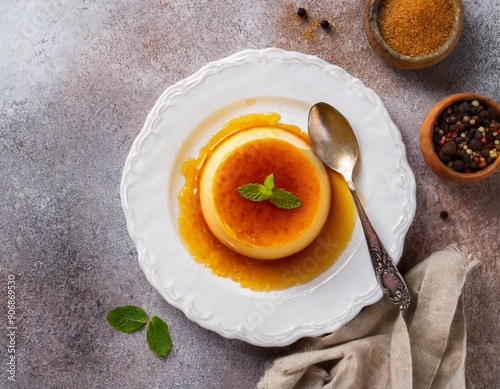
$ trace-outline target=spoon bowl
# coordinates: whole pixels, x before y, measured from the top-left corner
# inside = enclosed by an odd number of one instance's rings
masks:
[[[359,155],[359,146],[354,132],[348,120],[337,110],[323,101],[314,105],[309,111],[308,124],[309,135],[313,149],[320,159],[329,167],[343,176],[351,193],[358,212],[368,245],[370,256],[376,277],[384,293],[392,303],[402,310],[408,309],[410,302],[410,293],[401,275],[392,261],[371,224],[365,212],[362,204],[358,196],[352,178],[352,174]]]
[[[359,155],[359,146],[355,135],[347,119],[338,111],[333,107],[325,103],[319,102],[310,109],[309,116],[309,133],[311,142],[316,153],[328,167],[338,172],[347,180],[351,180],[353,171]],[[338,152],[332,152],[332,137],[335,136],[335,143],[338,147]],[[331,132],[329,129],[335,129]]]

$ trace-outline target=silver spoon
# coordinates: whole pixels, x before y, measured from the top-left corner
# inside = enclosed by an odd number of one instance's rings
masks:
[[[359,153],[359,147],[353,130],[346,118],[339,111],[325,103],[321,102],[316,104],[310,109],[308,121],[309,134],[314,151],[323,162],[333,170],[341,174],[344,178],[349,188],[359,215],[368,245],[369,251],[376,277],[385,295],[401,310],[406,310],[410,303],[410,294],[403,278],[387,253],[371,224],[365,212],[358,196],[352,179],[352,175]]]

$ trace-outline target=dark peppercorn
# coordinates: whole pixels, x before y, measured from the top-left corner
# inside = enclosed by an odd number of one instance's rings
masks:
[[[465,101],[461,103],[458,108],[461,113],[465,113],[469,110],[469,106],[468,102],[465,102]]]
[[[459,171],[463,170],[465,164],[464,161],[460,160],[455,160],[453,163],[453,169],[457,171]]]
[[[493,108],[492,107],[488,107],[487,110],[489,114],[491,120],[496,120],[498,115],[497,111]]]
[[[483,148],[480,153],[480,155],[486,158],[487,157],[489,157],[490,151],[488,148]]]
[[[444,211],[441,211],[440,214],[440,218],[444,220],[445,219],[448,217],[448,212]]]
[[[452,156],[456,151],[456,143],[454,142],[448,142],[446,143],[445,143],[441,150],[442,150],[443,154],[444,154],[447,156]]]
[[[307,16],[307,11],[303,8],[298,8],[297,11],[297,15],[303,18]]]
[[[474,151],[478,151],[482,149],[482,145],[481,141],[477,139],[472,139],[469,145],[469,147]]]
[[[444,153],[443,150],[441,150],[438,152],[438,156],[441,161],[445,163],[451,161],[451,156]]]
[[[322,20],[320,24],[323,29],[328,29],[330,27],[330,23],[326,20]]]

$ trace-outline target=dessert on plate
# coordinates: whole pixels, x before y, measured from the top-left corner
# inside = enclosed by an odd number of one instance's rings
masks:
[[[179,226],[183,241],[195,259],[211,269],[217,275],[229,277],[243,286],[258,290],[280,289],[306,282],[326,270],[338,257],[347,245],[354,226],[354,212],[348,191],[341,179],[325,168],[312,149],[307,135],[295,126],[279,123],[279,114],[271,113],[246,115],[229,121],[201,150],[197,159],[188,159],[182,167],[186,182],[179,196],[180,209]]]

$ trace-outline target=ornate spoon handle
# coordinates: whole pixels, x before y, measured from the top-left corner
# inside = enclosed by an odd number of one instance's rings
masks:
[[[365,212],[357,193],[353,182],[350,179],[347,183],[353,197],[354,202],[356,206],[369,248],[370,255],[377,280],[382,288],[383,292],[390,300],[394,304],[401,310],[405,310],[409,307],[411,297],[408,289],[401,275],[384,248],[377,234],[373,228]]]

